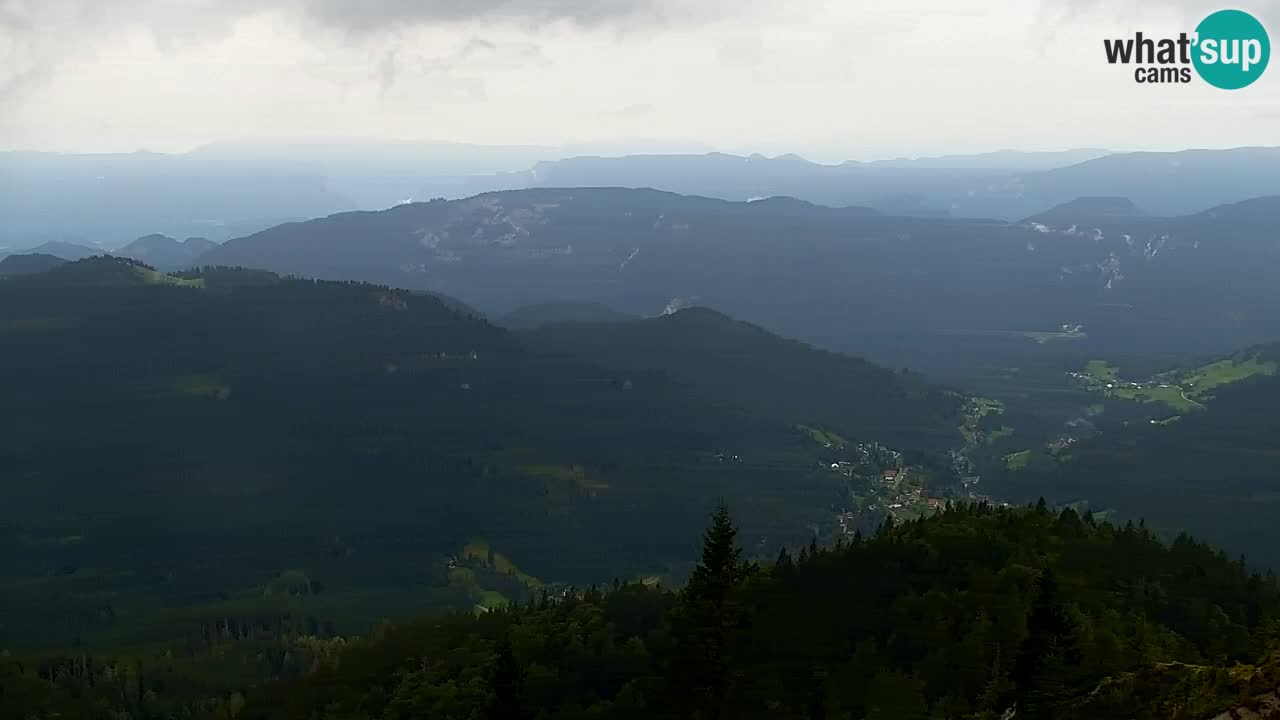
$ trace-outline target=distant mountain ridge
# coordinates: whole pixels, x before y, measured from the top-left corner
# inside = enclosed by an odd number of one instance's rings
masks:
[[[179,269],[190,267],[200,256],[216,247],[217,243],[204,238],[191,237],[181,241],[161,234],[152,234],[139,238],[115,252],[116,255],[132,258],[155,266],[160,269]]]
[[[1176,152],[1139,152],[1109,155],[1022,178],[1023,191],[1029,195],[1043,197],[1092,195],[1125,196],[1151,214],[1161,216],[1181,216],[1196,213],[1216,206],[1238,202],[1256,197],[1280,194],[1280,147],[1252,147],[1221,150],[1188,150]]]
[[[953,362],[940,346],[971,348],[998,333],[1006,347],[1068,324],[1087,328],[1078,345],[1103,356],[1139,347],[1171,352],[1214,353],[1280,336],[1280,254],[1264,221],[1273,206],[1264,199],[1184,217],[1127,216],[1117,200],[1088,201],[1057,208],[1060,218],[1040,229],[1025,223],[891,216],[858,207],[834,208],[786,197],[735,202],[643,189],[607,188],[551,188],[490,193],[462,200],[407,204],[378,213],[350,213],[282,226],[225,243],[198,259],[198,264],[255,267],[287,275],[373,282],[454,296],[497,318],[527,305],[561,301],[595,303],[630,315],[653,316],[672,304],[703,304],[805,342],[936,373]]]
[[[964,155],[948,155],[880,160],[866,164],[887,167],[936,168],[954,168],[997,169],[1023,172],[1033,170],[1044,170],[1073,164],[1112,154],[1109,150],[1093,148],[1082,148],[1059,151],[1030,151],[1004,150]]]
[[[104,254],[105,250],[80,244],[62,241],[51,241],[29,248],[11,251],[9,255],[31,254],[50,255],[68,261],[80,260],[97,255]]]
[[[1059,205],[1027,218],[1024,222],[1038,222],[1043,224],[1056,225],[1103,221],[1116,218],[1132,218],[1141,217],[1146,214],[1127,197],[1085,196]]]
[[[1128,196],[1153,215],[1184,215],[1260,195],[1280,193],[1275,147],[1188,151],[1184,153],[1113,153],[1089,149],[1049,152],[1001,152],[819,165],[796,155],[733,155],[725,153],[564,157],[572,148],[490,147],[451,143],[318,141],[217,143],[185,154],[138,153],[75,155],[28,152],[0,153],[0,176],[6,179],[0,198],[0,245],[22,248],[51,237],[91,239],[105,249],[116,249],[147,232],[224,241],[295,219],[356,210],[373,210],[431,198],[459,199],[494,191],[574,186],[649,188],[737,201],[786,195],[834,207],[857,205],[910,216],[1018,219],[1085,195]]]
[[[37,253],[8,255],[0,259],[0,277],[6,277],[42,273],[60,266],[69,261],[52,255]]]
[[[612,157],[584,156],[541,162],[528,170],[477,180],[462,186],[476,193],[492,190],[544,187],[613,187],[646,188],[732,200],[783,195],[831,206],[862,205],[893,213],[921,216],[983,217],[1016,220],[1083,196],[1128,196],[1149,213],[1168,216],[1191,214],[1217,205],[1280,192],[1280,148],[1237,148],[1225,150],[1192,150],[1169,153],[1109,153],[1098,150],[1077,150],[1054,153],[995,152],[980,155],[819,164],[791,154],[773,158],[712,153],[697,155],[636,155]]]

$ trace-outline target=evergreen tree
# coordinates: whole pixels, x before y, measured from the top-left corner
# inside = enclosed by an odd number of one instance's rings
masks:
[[[673,706],[687,717],[702,720],[725,717],[725,697],[729,684],[729,652],[733,638],[745,624],[745,610],[733,595],[752,570],[740,559],[741,551],[736,545],[736,529],[726,507],[722,505],[714,514],[709,529],[705,532],[701,562],[694,571],[682,596],[675,630],[676,648],[671,679],[674,691]]]
[[[1019,650],[1012,673],[1019,715],[1052,720],[1057,714],[1056,707],[1063,697],[1082,661],[1078,629],[1068,610],[1060,601],[1056,579],[1052,570],[1045,569],[1037,582],[1037,593],[1027,620],[1027,634]]]
[[[775,565],[775,569],[780,572],[788,572],[793,569],[794,565],[788,550],[785,546],[779,552]]]
[[[509,638],[504,637],[498,646],[496,656],[488,677],[488,683],[491,696],[485,717],[489,720],[521,720],[525,717],[522,708],[520,698],[521,674],[513,653]]]

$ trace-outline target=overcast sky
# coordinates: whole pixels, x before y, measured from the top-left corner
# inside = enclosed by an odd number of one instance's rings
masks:
[[[1102,38],[1191,31],[1202,17],[1224,5],[1188,0],[843,0],[0,0],[0,148],[76,151],[180,150],[219,138],[340,136],[464,141],[491,144],[591,144],[620,151],[705,148],[772,154],[792,152],[827,161],[1015,148],[1162,149],[1280,144],[1280,67],[1273,67],[1253,87],[1233,92],[1194,85],[1144,86],[1133,83],[1132,70],[1106,65]],[[1280,0],[1233,3],[1257,15],[1275,36],[1280,30]]]

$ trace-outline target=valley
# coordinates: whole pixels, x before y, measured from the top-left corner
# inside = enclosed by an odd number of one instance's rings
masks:
[[[641,190],[547,189],[426,203],[291,224],[212,247],[157,236],[141,238],[131,253],[165,258],[166,269],[118,253],[68,260],[51,255],[13,255],[0,262],[0,384],[12,413],[0,425],[6,504],[0,510],[0,648],[27,658],[87,646],[144,659],[219,695],[216,708],[274,702],[251,686],[348,654],[347,643],[424,614],[503,623],[514,605],[557,609],[609,597],[687,586],[700,571],[691,537],[719,502],[732,506],[743,560],[778,569],[800,547],[803,561],[972,513],[1065,513],[1127,537],[1133,522],[1155,543],[1194,533],[1264,569],[1276,566],[1270,428],[1279,361],[1273,345],[1252,344],[1280,328],[1269,275],[1280,258],[1253,233],[1272,204],[1255,202],[1183,218],[1136,217],[1112,201],[1068,204],[1025,223],[894,217],[780,199],[736,203]],[[1188,292],[1244,261],[1237,284],[1193,310]],[[96,673],[51,658],[64,688]],[[1240,643],[1234,657],[1255,662],[1261,647]],[[211,656],[241,663],[234,673],[213,670]]]
[[[1225,9],[1200,2],[696,0],[0,0],[0,720],[1280,720],[1280,152],[1275,131],[1280,88],[1268,63],[1280,3]]]

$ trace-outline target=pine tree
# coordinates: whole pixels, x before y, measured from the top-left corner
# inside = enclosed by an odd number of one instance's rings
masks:
[[[1079,630],[1069,612],[1059,599],[1056,578],[1051,570],[1045,569],[1037,582],[1037,594],[1027,619],[1027,635],[1020,648],[1011,675],[1015,688],[1019,715],[1050,720],[1056,716],[1056,706],[1070,686],[1070,679],[1080,666],[1082,655],[1079,643]]]
[[[787,572],[793,568],[793,562],[788,550],[785,546],[781,548],[775,563],[775,568],[782,572]]]
[[[496,656],[488,678],[488,683],[491,695],[486,714],[487,720],[521,720],[524,716],[520,701],[520,690],[521,680],[520,671],[514,656],[509,638],[504,637],[498,646]]]
[[[725,717],[725,697],[729,684],[729,651],[735,635],[746,623],[745,611],[733,595],[754,568],[740,560],[741,551],[736,545],[736,530],[726,507],[721,506],[712,517],[711,525],[704,535],[702,558],[681,597],[678,621],[675,627],[676,650],[672,674],[674,707],[683,708],[687,717],[703,720]]]

